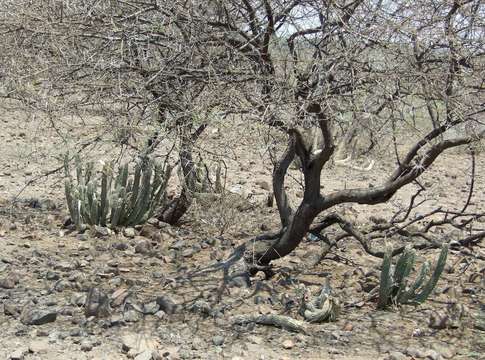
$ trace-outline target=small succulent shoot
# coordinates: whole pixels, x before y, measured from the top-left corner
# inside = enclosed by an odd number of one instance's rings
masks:
[[[391,293],[393,281],[392,276],[391,270],[392,250],[391,246],[387,246],[385,251],[381,269],[380,284],[379,298],[378,303],[378,308],[385,308],[388,304],[391,297]]]

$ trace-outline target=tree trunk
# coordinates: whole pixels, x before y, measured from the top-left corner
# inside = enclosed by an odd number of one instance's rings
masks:
[[[195,171],[192,152],[192,145],[187,143],[182,145],[182,148],[179,155],[183,175],[182,188],[180,195],[174,199],[161,209],[159,211],[157,216],[158,220],[173,225],[178,223],[181,218],[189,209],[192,203],[193,199],[191,191],[194,187],[193,185],[195,180]]]
[[[257,241],[250,245],[253,247],[252,255],[245,260],[258,265],[266,266],[272,261],[283,257],[292,252],[301,242],[309,230],[315,218],[319,213],[318,209],[314,207],[310,204],[302,203],[293,216],[288,226],[284,231],[281,237],[274,241],[263,240]]]

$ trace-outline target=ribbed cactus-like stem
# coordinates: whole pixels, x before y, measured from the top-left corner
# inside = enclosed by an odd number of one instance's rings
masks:
[[[393,284],[391,272],[392,247],[388,246],[385,252],[382,265],[380,281],[380,288],[378,306],[380,309],[384,308],[388,305],[390,298],[392,290],[392,284]]]
[[[420,271],[415,281],[412,286],[408,289],[404,288],[397,296],[397,303],[404,303],[402,304],[411,303],[416,297],[416,292],[423,284],[425,279],[429,272],[430,266],[429,260],[425,262],[422,266]]]
[[[430,265],[428,261],[423,264],[419,273],[412,285],[408,286],[409,281],[408,278],[414,265],[415,259],[415,251],[408,246],[401,255],[396,264],[394,272],[392,272],[392,249],[387,247],[382,264],[378,308],[386,308],[390,303],[401,304],[420,304],[427,300],[427,299],[435,287],[445,267],[448,251],[448,245],[444,244],[434,270],[427,282],[425,281],[430,269]]]
[[[448,253],[448,244],[444,244],[443,246],[435,268],[429,280],[421,292],[415,297],[414,301],[417,303],[423,303],[429,296],[434,289],[443,271],[445,266]]]
[[[102,226],[106,226],[106,219],[108,211],[109,202],[108,197],[110,182],[109,166],[105,165],[103,169],[102,175],[101,188],[101,193],[99,213],[99,224]]]
[[[394,299],[399,297],[402,292],[406,290],[407,284],[407,278],[411,272],[414,265],[415,257],[415,251],[408,245],[401,256],[398,260],[395,270],[394,275],[394,283],[392,292],[392,296]]]
[[[77,229],[80,229],[81,225],[80,216],[78,209],[78,200],[76,196],[74,194],[75,189],[74,189],[72,184],[69,180],[65,180],[65,194],[68,207],[71,217],[72,222],[75,224]]]
[[[66,156],[64,166],[66,173],[65,193],[67,205],[73,221],[79,229],[83,223],[94,225],[109,226],[113,227],[122,226],[132,226],[146,221],[165,198],[166,187],[171,174],[171,169],[168,165],[164,166],[156,164],[150,159],[146,159],[136,164],[133,178],[129,176],[129,169],[127,164],[120,167],[117,176],[113,179],[112,164],[104,165],[100,178],[100,186],[97,179],[93,174],[94,164],[89,162],[84,168],[78,156],[75,158],[76,172],[76,181],[72,178],[70,170],[68,156]]]

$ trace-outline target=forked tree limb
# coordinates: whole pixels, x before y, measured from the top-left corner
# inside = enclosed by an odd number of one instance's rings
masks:
[[[296,136],[296,151],[304,157],[302,166],[305,182],[305,188],[304,197],[300,205],[292,217],[281,238],[277,241],[260,245],[255,247],[255,253],[247,257],[248,261],[256,262],[256,265],[267,266],[271,261],[285,256],[297,247],[309,230],[315,218],[322,212],[342,203],[355,203],[371,205],[386,202],[402,187],[414,181],[431,166],[438,156],[445,150],[477,141],[485,138],[485,131],[473,136],[462,137],[441,141],[432,146],[423,154],[419,154],[419,149],[429,142],[428,138],[435,138],[439,132],[434,130],[410,150],[406,158],[390,178],[383,185],[370,189],[353,189],[341,190],[325,196],[320,195],[320,179],[322,167],[325,163],[326,157],[319,157],[309,160],[310,155],[303,146],[299,132],[293,131]],[[342,221],[338,221],[344,228],[360,241],[367,252],[376,256],[384,255],[369,249],[367,241],[355,229]],[[328,149],[323,148],[322,152],[327,151],[330,155],[334,152],[331,145]],[[423,235],[428,241],[432,239]],[[326,131],[323,126],[322,131]]]

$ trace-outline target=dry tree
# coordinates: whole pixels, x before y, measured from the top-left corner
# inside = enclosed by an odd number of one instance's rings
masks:
[[[372,255],[383,257],[385,252],[372,249],[368,239],[383,238],[393,234],[423,238],[426,246],[439,247],[439,243],[429,235],[429,230],[443,224],[460,227],[469,225],[485,214],[466,212],[468,205],[454,213],[442,209],[410,219],[411,210],[419,205],[417,199],[421,190],[412,198],[408,208],[398,212],[389,220],[379,221],[367,231],[360,231],[335,210],[342,204],[362,204],[373,205],[387,202],[403,187],[413,183],[424,190],[418,179],[444,151],[461,146],[473,147],[484,138],[483,117],[485,110],[483,99],[484,64],[483,59],[483,23],[484,5],[478,1],[442,1],[428,0],[417,3],[402,1],[389,2],[360,0],[332,2],[308,1],[231,0],[214,2],[216,11],[203,21],[214,30],[214,39],[246,59],[257,77],[253,83],[246,83],[240,89],[241,107],[264,123],[281,130],[287,134],[287,147],[273,168],[273,189],[282,227],[277,233],[258,236],[240,247],[226,265],[244,257],[250,273],[260,270],[270,273],[271,262],[292,252],[309,233],[324,239],[321,233],[330,226],[339,224],[344,233],[340,238],[351,236],[360,241],[366,251]],[[395,150],[395,168],[380,185],[322,193],[321,172],[331,172],[330,162],[341,152],[336,149],[354,138],[367,139],[369,149],[383,141],[386,134]],[[295,206],[290,203],[285,184],[290,164],[296,157],[300,160],[304,181],[303,199]],[[460,240],[459,244],[475,243],[484,237],[485,232],[471,225],[468,237]],[[405,136],[413,141],[404,154],[399,150],[397,138]],[[315,142],[304,128],[313,128],[321,139]],[[410,231],[411,225],[423,225],[422,229]],[[440,220],[431,217],[441,213],[446,215]],[[394,255],[403,251],[404,246],[393,250]]]
[[[80,114],[89,109],[110,119],[124,118],[137,124],[152,118],[153,137],[145,151],[151,151],[167,139],[178,139],[178,156],[187,185],[168,207],[160,211],[160,219],[174,223],[183,215],[191,201],[190,186],[194,172],[193,145],[209,124],[209,114],[238,112],[280,131],[286,135],[287,148],[274,164],[273,189],[281,222],[281,231],[259,236],[238,248],[227,264],[243,257],[251,272],[269,269],[271,262],[292,252],[309,233],[322,238],[322,231],[337,223],[344,233],[335,240],[350,236],[359,240],[368,253],[382,257],[385,253],[371,248],[368,241],[396,234],[421,238],[433,246],[440,246],[428,233],[437,226],[446,225],[467,230],[470,235],[459,244],[477,243],[485,235],[472,224],[484,214],[468,212],[473,186],[464,208],[453,212],[440,209],[412,219],[410,215],[419,203],[420,189],[406,208],[362,232],[335,210],[342,204],[378,204],[388,202],[398,190],[410,184],[423,188],[418,179],[444,151],[461,146],[474,146],[483,139],[484,6],[479,0],[425,0],[421,2],[361,0],[337,1],[291,0],[242,0],[176,1],[170,3],[157,1],[43,2],[33,5],[29,2],[5,1],[1,15],[0,32],[4,38],[2,57],[4,62],[2,95],[20,100],[30,107],[42,107],[46,112]],[[358,140],[361,154],[383,145],[388,138],[395,154],[395,168],[379,186],[322,192],[321,173],[333,171],[330,164],[352,155],[351,146]],[[304,180],[303,198],[296,206],[291,204],[285,185],[289,167],[295,158],[299,159]],[[414,142],[403,154],[398,139],[403,136]],[[418,224],[421,229],[411,231]]]

